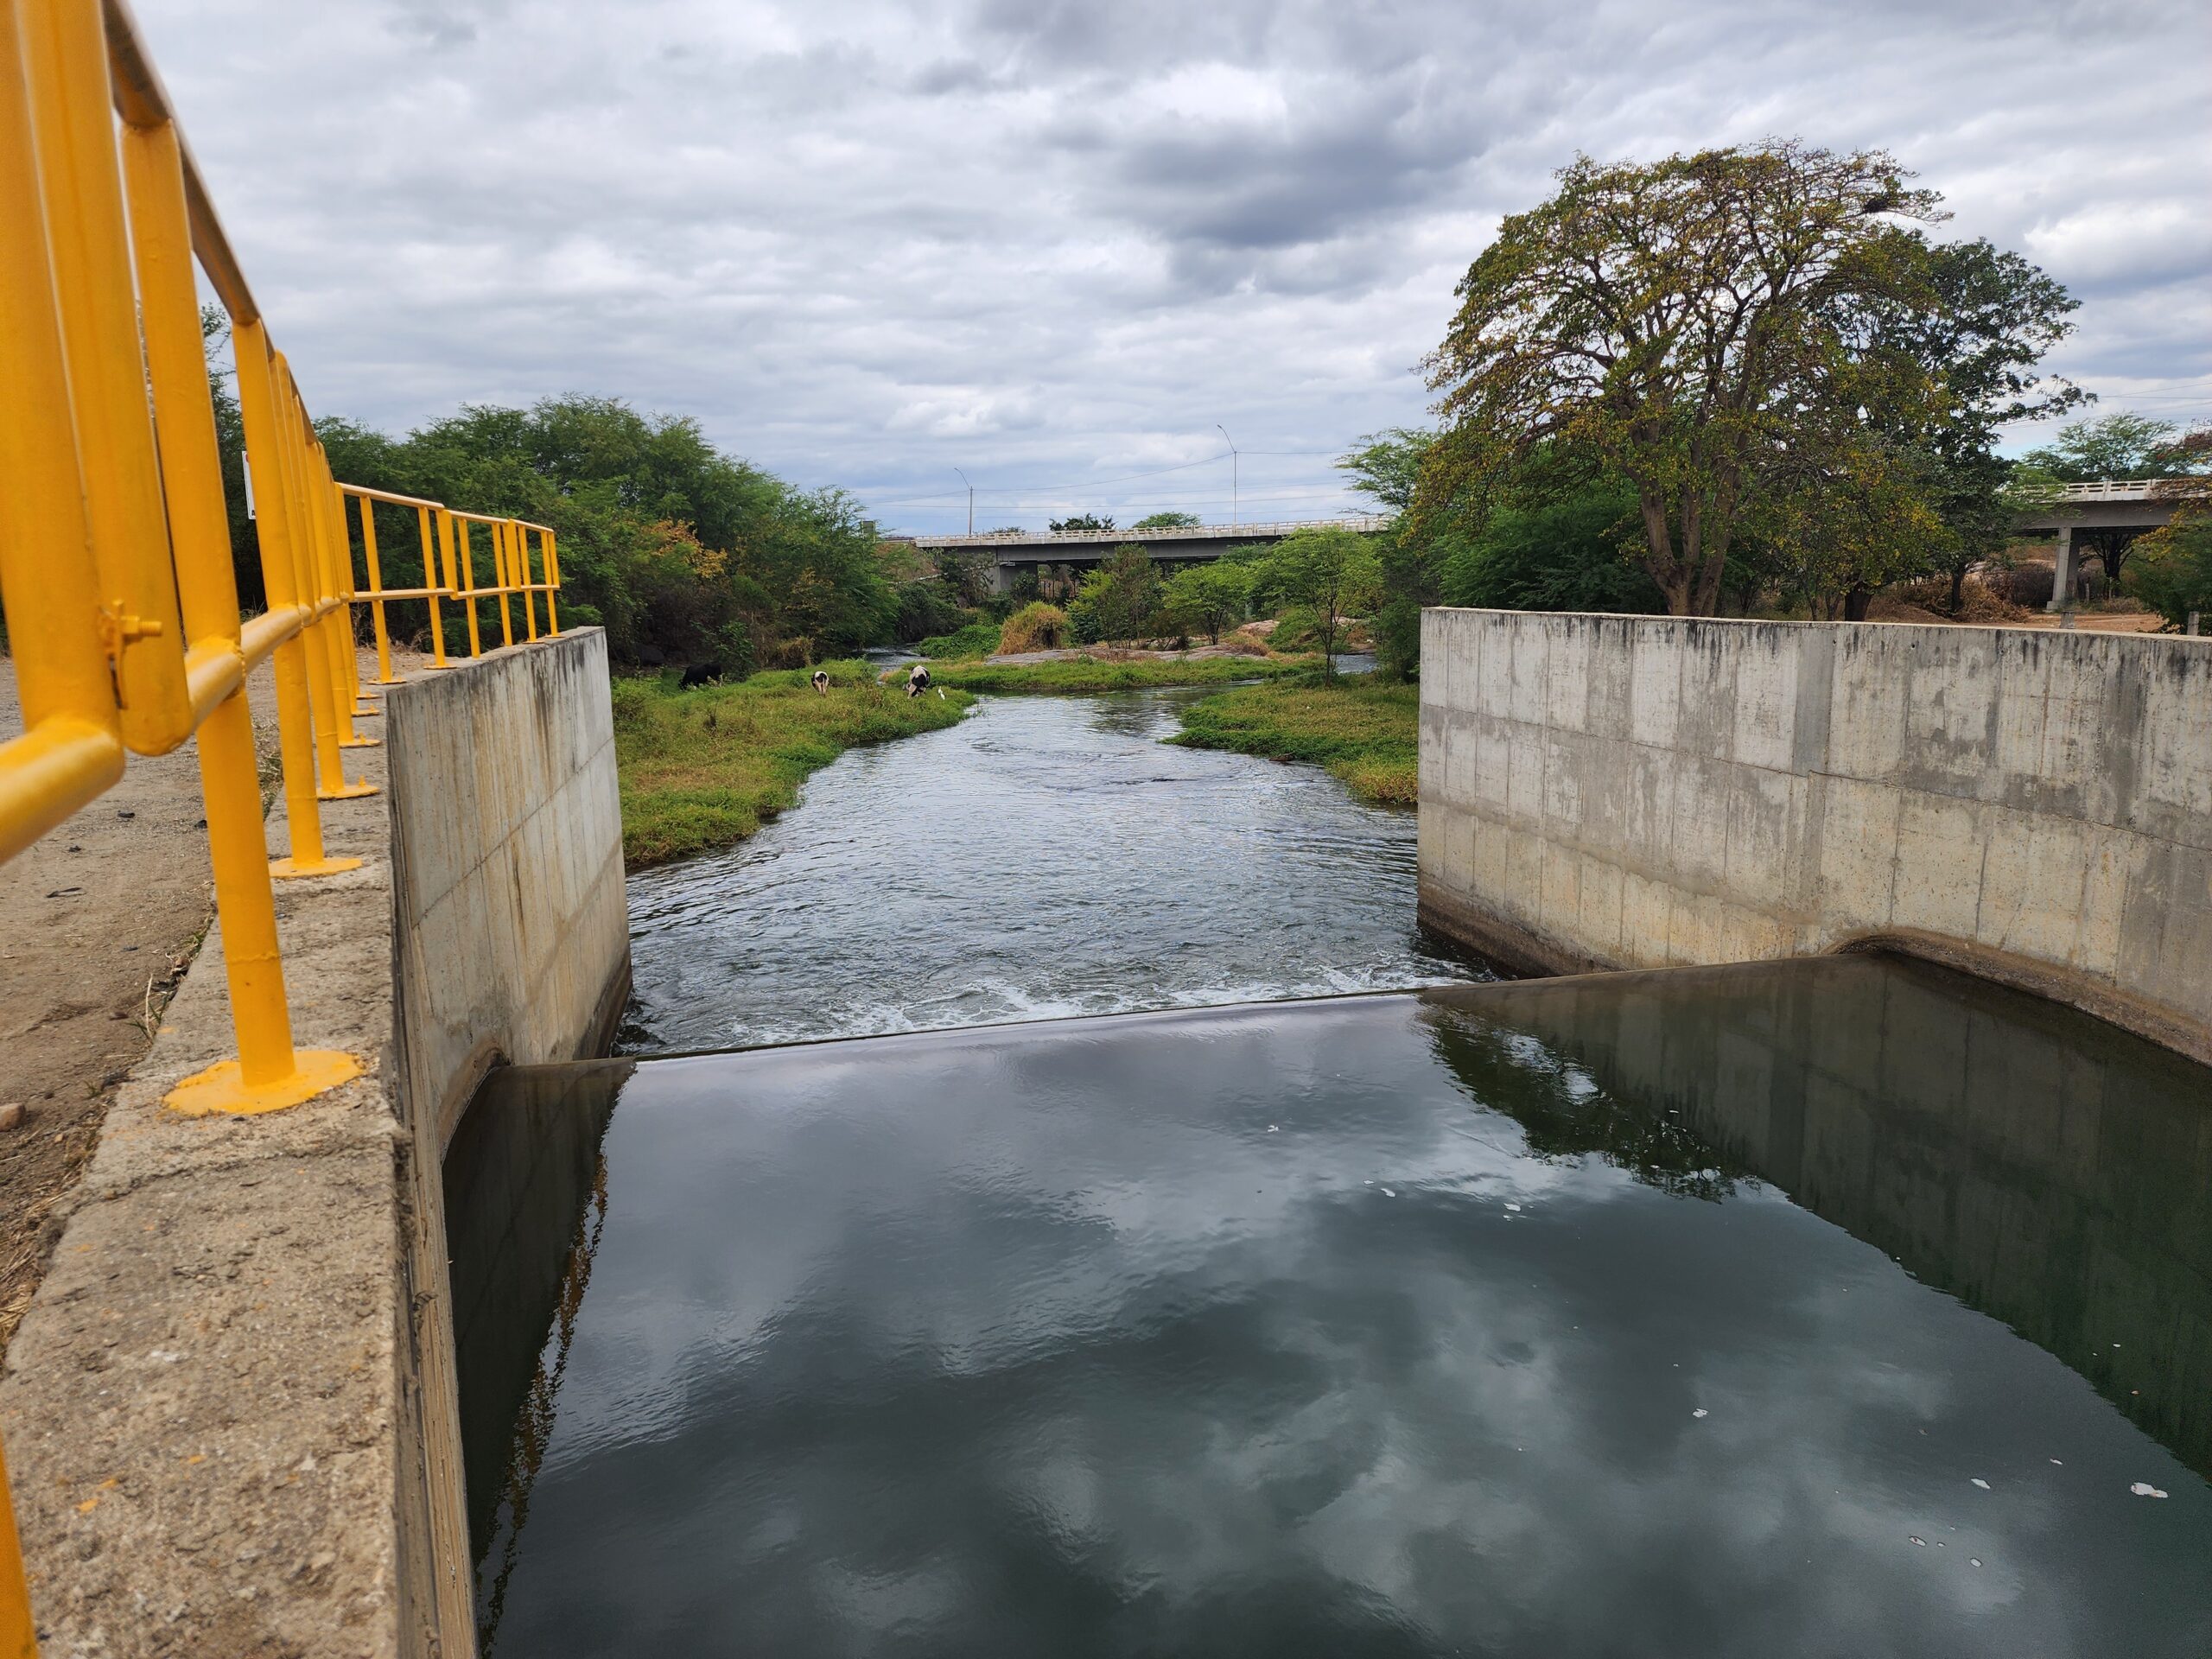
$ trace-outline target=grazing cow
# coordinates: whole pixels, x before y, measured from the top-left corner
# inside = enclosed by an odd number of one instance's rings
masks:
[[[920,696],[931,686],[931,676],[926,664],[918,662],[913,666],[907,679],[907,690],[910,699]]]
[[[666,655],[659,647],[648,644],[639,645],[636,654],[638,662],[641,666],[658,668],[666,665]]]
[[[826,695],[830,683],[830,677],[825,671],[818,669],[811,675],[811,683],[817,693]]]
[[[687,690],[720,681],[722,676],[722,668],[719,662],[693,664],[686,668],[680,681],[679,690]]]

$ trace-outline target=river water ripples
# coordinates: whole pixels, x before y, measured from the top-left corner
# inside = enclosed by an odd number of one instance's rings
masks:
[[[959,727],[847,754],[809,780],[803,805],[735,849],[636,874],[629,883],[636,983],[626,1052],[728,1047],[1019,1020],[1418,987],[1484,976],[1416,929],[1414,817],[1365,806],[1320,769],[1168,746],[1181,706],[1204,692],[1161,691],[1098,697],[989,697]]]

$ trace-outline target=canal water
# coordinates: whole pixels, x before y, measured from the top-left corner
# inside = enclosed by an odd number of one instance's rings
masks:
[[[484,1649],[499,1655],[1387,1656],[1452,1654],[2190,1656],[2212,1645],[2212,1073],[2079,1014],[1923,965],[1872,957],[1135,1014],[499,1073],[463,1123],[446,1168],[466,1451]],[[1158,747],[1161,702],[995,704],[961,729],[844,760],[818,776],[772,860],[726,859],[722,906],[810,938],[791,883],[862,978],[746,953],[732,920],[706,929],[719,969],[652,960],[684,953],[672,871],[639,941],[644,1030],[660,1041],[721,1043],[918,1024],[1292,993],[1350,964],[1357,985],[1463,973],[1411,934],[1409,823],[1359,816],[1316,773]],[[999,770],[1001,841],[1050,853],[1001,880],[1009,901],[1058,918],[1090,849],[1141,849],[1160,881],[1196,880],[1205,767],[1231,781],[1218,824],[1303,878],[1244,885],[1192,914],[1275,925],[1269,947],[1135,963],[1067,944],[1122,913],[1150,928],[1172,897],[1102,876],[1123,907],[1021,936],[962,935],[893,886],[907,838],[970,872],[969,817],[931,782],[955,758]],[[935,1006],[897,1000],[899,933],[944,983]],[[851,775],[934,742],[946,757],[878,785]],[[1320,821],[1276,815],[1269,794],[1313,784]],[[852,851],[813,866],[799,830],[833,802],[816,831]],[[902,794],[931,804],[910,833],[880,830]],[[1055,758],[1072,738],[1122,791]],[[1360,869],[1399,856],[1404,893]]]
[[[753,1045],[996,1022],[1413,987],[1484,976],[1416,928],[1414,817],[1363,805],[1320,769],[1167,746],[1181,707],[1203,691],[1172,690],[1099,697],[992,697],[956,728],[847,753],[807,782],[804,804],[735,849],[636,874],[630,883],[635,995],[623,1047],[634,1052]]]

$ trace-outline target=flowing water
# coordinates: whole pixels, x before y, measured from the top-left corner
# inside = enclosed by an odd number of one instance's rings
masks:
[[[461,1125],[446,1167],[467,1479],[486,1655],[1441,1656],[1459,1654],[2203,1656],[2212,1641],[2212,1073],[2084,1016],[1927,966],[1857,957],[1082,1019],[498,1073]],[[747,850],[638,878],[639,1001],[652,1040],[723,1043],[1450,978],[1465,972],[1413,935],[1411,821],[1356,809],[1319,773],[1158,747],[1173,698],[994,703],[961,728],[842,760]]]
[[[1415,929],[1414,816],[1363,806],[1321,770],[1168,746],[1179,708],[1203,691],[1162,691],[1091,698],[991,697],[958,727],[846,754],[807,782],[804,804],[735,849],[636,874],[630,885],[636,999],[624,1046],[632,1052],[732,1046],[1068,1015],[1216,1004],[1429,984],[1480,975]]]

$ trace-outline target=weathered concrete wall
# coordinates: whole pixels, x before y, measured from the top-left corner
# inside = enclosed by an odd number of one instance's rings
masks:
[[[1765,959],[1882,942],[2064,1001],[2212,1061],[2212,642],[2137,635],[1932,626],[1791,624],[1436,610],[1424,616],[1421,742],[1420,904],[1426,921],[1513,966],[1543,973]]]
[[[442,1166],[445,1151],[477,1086],[492,1065],[575,1059],[604,1052],[628,990],[630,957],[606,636],[594,628],[503,651],[458,671],[429,674],[393,690],[386,702],[392,858],[391,912],[396,1084],[410,1135],[407,1240],[421,1339],[416,1354],[429,1545],[440,1626],[450,1631],[474,1604]]]
[[[348,752],[346,770],[387,791],[323,807],[328,850],[365,861],[357,872],[276,887],[296,1041],[359,1055],[366,1075],[301,1107],[258,1117],[182,1119],[161,1104],[174,1083],[232,1052],[219,921],[169,1006],[151,1051],[120,1090],[68,1212],[52,1267],[7,1354],[0,1421],[44,1655],[469,1656],[474,1649],[438,1157],[444,1109],[488,1053],[454,1035],[466,1019],[485,1018],[492,1049],[521,1059],[570,1058],[599,1040],[597,998],[619,1007],[628,961],[603,639],[594,631],[504,652],[389,696],[384,747]],[[565,915],[568,964],[552,965],[546,928]],[[272,852],[285,846],[281,798],[270,829]]]
[[[394,859],[394,939],[400,1058],[406,1098],[435,1117],[441,1153],[482,1074],[496,1060],[532,1065],[599,1052],[627,994],[629,957],[620,811],[605,634],[593,628],[499,652],[465,671],[429,675],[392,690],[388,717]]]

